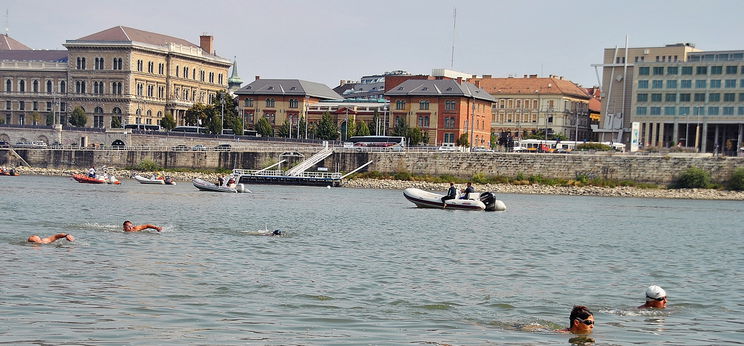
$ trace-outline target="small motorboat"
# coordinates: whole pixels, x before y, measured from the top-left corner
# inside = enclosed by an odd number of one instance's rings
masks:
[[[7,170],[0,168],[0,175],[7,176],[18,176],[20,175],[16,170],[12,168],[8,170]]]
[[[192,180],[193,185],[198,189],[202,191],[222,192],[235,193],[249,193],[252,191],[245,189],[244,184],[239,184],[232,186],[219,186],[201,179],[197,178]]]
[[[455,199],[447,200],[444,205],[440,199],[446,195],[429,192],[415,188],[408,188],[403,191],[404,196],[418,207],[423,208],[434,208],[460,210],[475,210],[498,211],[505,211],[507,206],[501,201],[496,199],[492,192],[477,193],[469,193],[466,199],[459,198]]]
[[[94,177],[90,177],[85,174],[72,174],[72,178],[80,183],[97,184],[113,184],[118,185],[122,183],[114,176],[106,174],[104,175],[95,175]]]
[[[153,176],[151,178],[147,178],[139,175],[135,175],[134,178],[137,181],[142,184],[158,184],[162,185],[165,184],[165,179],[161,177]]]

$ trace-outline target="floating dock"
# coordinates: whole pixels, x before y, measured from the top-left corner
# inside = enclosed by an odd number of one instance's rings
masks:
[[[337,187],[342,185],[342,173],[312,172],[305,172],[295,175],[286,175],[284,171],[278,170],[249,170],[235,169],[232,174],[238,177],[238,182],[248,185],[253,184],[267,184],[290,185],[323,186]]]

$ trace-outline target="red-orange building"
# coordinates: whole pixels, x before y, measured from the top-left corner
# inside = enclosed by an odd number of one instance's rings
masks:
[[[460,79],[409,79],[389,89],[385,94],[386,98],[390,100],[390,115],[387,126],[392,129],[398,121],[403,121],[410,127],[417,127],[427,134],[429,140],[428,145],[439,145],[443,143],[454,143],[463,134],[468,134],[468,142],[475,147],[489,147],[491,128],[491,111],[494,98],[484,90]]]

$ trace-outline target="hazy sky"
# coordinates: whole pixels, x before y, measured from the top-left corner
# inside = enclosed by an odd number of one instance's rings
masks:
[[[197,1],[187,0],[67,1],[5,0],[0,8],[8,11],[9,36],[35,49],[61,49],[64,42],[120,25],[182,38],[198,44],[200,33],[214,34],[217,54],[230,59],[237,55],[240,76],[248,84],[257,74],[264,78],[295,78],[319,82],[335,87],[341,79],[359,80],[360,76],[401,69],[416,74],[430,74],[432,68],[450,68],[453,33],[453,8],[457,9],[454,69],[471,74],[489,74],[499,77],[528,74],[559,75],[588,87],[599,84],[592,64],[601,62],[603,48],[622,47],[628,34],[631,46],[655,46],[679,42],[691,42],[703,50],[744,49],[742,12],[744,1],[698,1],[686,0],[664,1],[582,1],[567,0],[525,1],[380,0],[374,1],[335,0]]]

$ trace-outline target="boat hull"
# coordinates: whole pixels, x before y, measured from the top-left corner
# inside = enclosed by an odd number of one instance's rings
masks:
[[[142,184],[153,184],[162,185],[166,182],[162,179],[152,179],[143,177],[139,175],[135,175],[134,178],[137,181]]]
[[[192,179],[192,184],[201,191],[220,192],[232,193],[236,193],[243,192],[250,193],[250,191],[244,188],[244,185],[242,184],[237,185],[236,188],[225,186],[218,186],[214,184],[201,179]]]
[[[89,176],[82,174],[73,174],[72,177],[75,180],[80,183],[97,184],[105,184],[108,182],[104,179],[87,177]]]

